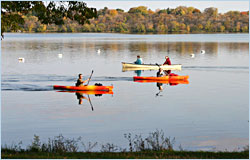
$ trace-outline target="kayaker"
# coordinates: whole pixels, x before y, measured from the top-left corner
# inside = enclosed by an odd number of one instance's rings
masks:
[[[83,82],[84,83],[90,80],[88,77],[88,79],[84,81],[82,78],[83,78],[82,74],[77,75],[79,76],[78,80],[77,81],[76,86],[83,86]]]
[[[159,68],[159,71],[157,73],[157,77],[163,77],[164,75],[163,69],[161,68]],[[164,84],[161,83],[157,83],[157,87],[158,87],[161,92],[163,89],[162,85]]]
[[[165,60],[166,59],[163,65],[171,65],[171,62],[169,57],[167,56],[165,56]]]
[[[157,73],[157,77],[163,77],[164,75],[163,69],[161,68],[160,67]]]
[[[166,59],[163,65],[171,65],[171,62],[169,57],[167,56],[165,56],[165,60]],[[168,71],[164,71],[166,75],[169,75],[171,72],[171,70],[166,70]]]
[[[138,64],[143,64],[142,57],[141,59],[140,55],[137,55],[137,60],[133,63]]]

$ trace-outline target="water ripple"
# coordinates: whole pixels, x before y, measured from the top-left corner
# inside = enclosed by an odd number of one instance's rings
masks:
[[[47,75],[3,75],[2,78],[2,84],[1,82],[2,91],[49,91],[53,90],[53,86],[51,85],[48,86],[47,84],[53,84],[56,82],[61,82],[59,83],[66,82],[72,82],[72,86],[76,80],[76,78],[72,76],[67,76]],[[90,80],[93,82],[122,81],[133,81],[133,77],[108,77],[105,76],[101,77],[94,77]]]
[[[181,68],[190,69],[249,69],[249,67],[247,66],[184,66]]]

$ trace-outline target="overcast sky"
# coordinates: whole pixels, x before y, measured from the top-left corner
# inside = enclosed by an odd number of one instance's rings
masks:
[[[128,11],[130,8],[140,6],[146,6],[150,9],[154,11],[157,9],[175,8],[178,6],[184,6],[191,7],[191,6],[199,9],[202,11],[206,8],[213,7],[218,8],[219,13],[224,13],[231,10],[236,11],[248,11],[249,9],[249,1],[245,0],[237,1],[238,0],[232,1],[234,0],[224,1],[211,1],[213,0],[207,1],[201,0],[187,1],[189,0],[181,1],[177,0],[173,1],[162,1],[164,0],[159,1],[155,0],[156,1],[143,0],[145,1],[139,0],[135,1],[137,0],[132,1],[128,0],[112,0],[108,1],[100,0],[85,0],[85,3],[86,1],[88,7],[93,7],[98,9],[102,8],[107,7],[110,9],[115,9],[119,8]]]

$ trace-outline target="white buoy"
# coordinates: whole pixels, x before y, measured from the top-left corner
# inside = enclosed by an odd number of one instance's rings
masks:
[[[62,58],[63,55],[62,54],[58,54],[58,58]]]
[[[18,58],[19,63],[24,63],[25,61],[25,59],[21,57]]]
[[[205,54],[205,50],[201,50],[201,54]]]
[[[194,58],[195,56],[196,55],[192,53],[191,55],[190,53],[191,58]]]
[[[101,52],[100,48],[99,50],[98,48],[97,53],[100,54]]]

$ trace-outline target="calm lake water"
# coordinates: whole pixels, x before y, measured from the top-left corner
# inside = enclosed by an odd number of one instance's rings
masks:
[[[1,130],[2,144],[10,144],[22,141],[24,146],[30,145],[34,134],[39,135],[43,142],[60,134],[68,138],[82,136],[84,141],[102,144],[109,142],[122,147],[128,147],[128,142],[124,137],[124,133],[141,134],[144,138],[150,132],[162,129],[166,135],[176,139],[175,149],[181,144],[183,149],[192,150],[234,150],[249,145],[249,34],[222,34],[146,35],[112,34],[98,34],[94,33],[80,34],[12,34],[8,33],[1,44],[2,90],[1,94],[2,102],[2,126]],[[166,55],[170,57],[173,64],[182,64],[182,71],[172,71],[180,75],[189,75],[189,84],[169,85],[165,84],[161,93],[155,83],[139,83],[132,80],[138,74],[133,71],[123,72],[121,62],[134,62],[137,55],[141,55],[145,63],[163,63]],[[95,111],[92,111],[89,102],[84,100],[82,105],[78,105],[78,99],[74,93],[60,92],[53,91],[53,85],[74,85],[79,73],[83,74],[85,79],[89,76],[93,68],[94,72],[90,84],[100,83],[114,86],[114,95],[106,94],[101,96],[89,95]],[[155,76],[157,71],[142,71],[140,76]],[[19,56],[25,58],[24,64],[18,61]],[[206,54],[200,54],[201,50],[205,50]],[[58,58],[58,54],[62,54],[62,58]],[[189,54],[195,54],[194,59]]]

